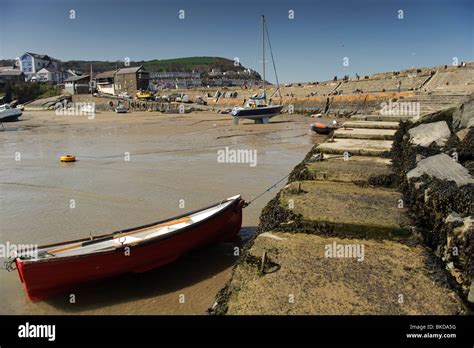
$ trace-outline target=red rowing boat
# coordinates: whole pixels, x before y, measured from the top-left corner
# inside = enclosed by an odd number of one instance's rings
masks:
[[[236,236],[241,229],[243,200],[240,195],[227,199],[217,204],[169,219],[138,227],[95,237],[42,246],[36,250],[18,255],[15,261],[18,272],[30,300],[36,301],[45,299],[72,289],[78,285],[91,281],[130,272],[139,273],[154,269],[172,262],[192,250],[217,242],[229,240]]]

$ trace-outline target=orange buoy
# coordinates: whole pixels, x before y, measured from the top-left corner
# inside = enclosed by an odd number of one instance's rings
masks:
[[[76,160],[75,156],[71,155],[64,155],[60,157],[60,161],[63,162],[75,162]]]

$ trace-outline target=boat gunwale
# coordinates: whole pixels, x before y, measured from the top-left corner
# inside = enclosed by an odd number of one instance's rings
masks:
[[[193,228],[209,221],[210,219],[220,215],[234,207],[237,203],[244,202],[240,194],[231,201],[227,207],[199,221],[170,232],[147,239],[132,245],[128,245],[106,250],[83,254],[66,256],[54,256],[50,258],[45,258],[32,260],[19,257],[15,258],[16,262],[21,262],[25,266],[31,264],[35,264],[49,262],[54,262],[60,260],[72,259],[118,252],[122,250],[126,247],[139,247],[158,242],[188,231]],[[224,200],[204,208],[194,210],[171,218],[148,224],[123,230],[117,231],[107,234],[97,236],[92,240],[90,238],[86,238],[41,246],[38,247],[39,249],[79,242],[84,241],[92,241],[95,239],[110,237],[116,234],[127,232],[156,225],[174,220],[200,212],[220,205],[229,201],[228,200]]]

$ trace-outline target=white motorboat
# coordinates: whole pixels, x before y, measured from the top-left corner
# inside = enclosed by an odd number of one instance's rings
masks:
[[[22,112],[20,109],[16,108],[11,108],[9,104],[2,104],[4,105],[0,105],[0,122],[16,121],[21,115],[22,117]]]

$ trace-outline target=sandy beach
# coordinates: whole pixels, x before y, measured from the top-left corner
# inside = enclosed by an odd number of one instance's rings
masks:
[[[98,112],[92,120],[85,116],[58,116],[53,111],[25,112],[20,122],[6,123],[1,136],[0,159],[1,211],[0,240],[4,243],[43,244],[100,234],[152,222],[205,206],[236,194],[242,194],[245,199],[252,198],[283,177],[301,160],[314,143],[323,139],[308,132],[309,118],[296,115],[280,115],[267,125],[256,125],[247,121],[233,127],[230,115],[206,112],[177,115],[166,115],[156,112],[136,112],[123,115],[110,112]],[[76,303],[70,303],[68,294],[45,302],[33,303],[28,301],[16,272],[0,271],[0,292],[4,300],[0,305],[0,314],[203,314],[213,303],[215,295],[228,279],[231,267],[237,258],[233,254],[234,247],[249,238],[255,230],[261,210],[276,193],[270,192],[245,209],[243,227],[238,240],[197,251],[173,264],[145,274],[123,276],[88,285],[74,292]],[[246,163],[217,163],[217,150],[228,149],[257,149],[257,165],[253,167]],[[78,162],[66,164],[59,161],[59,156],[72,153]]]

